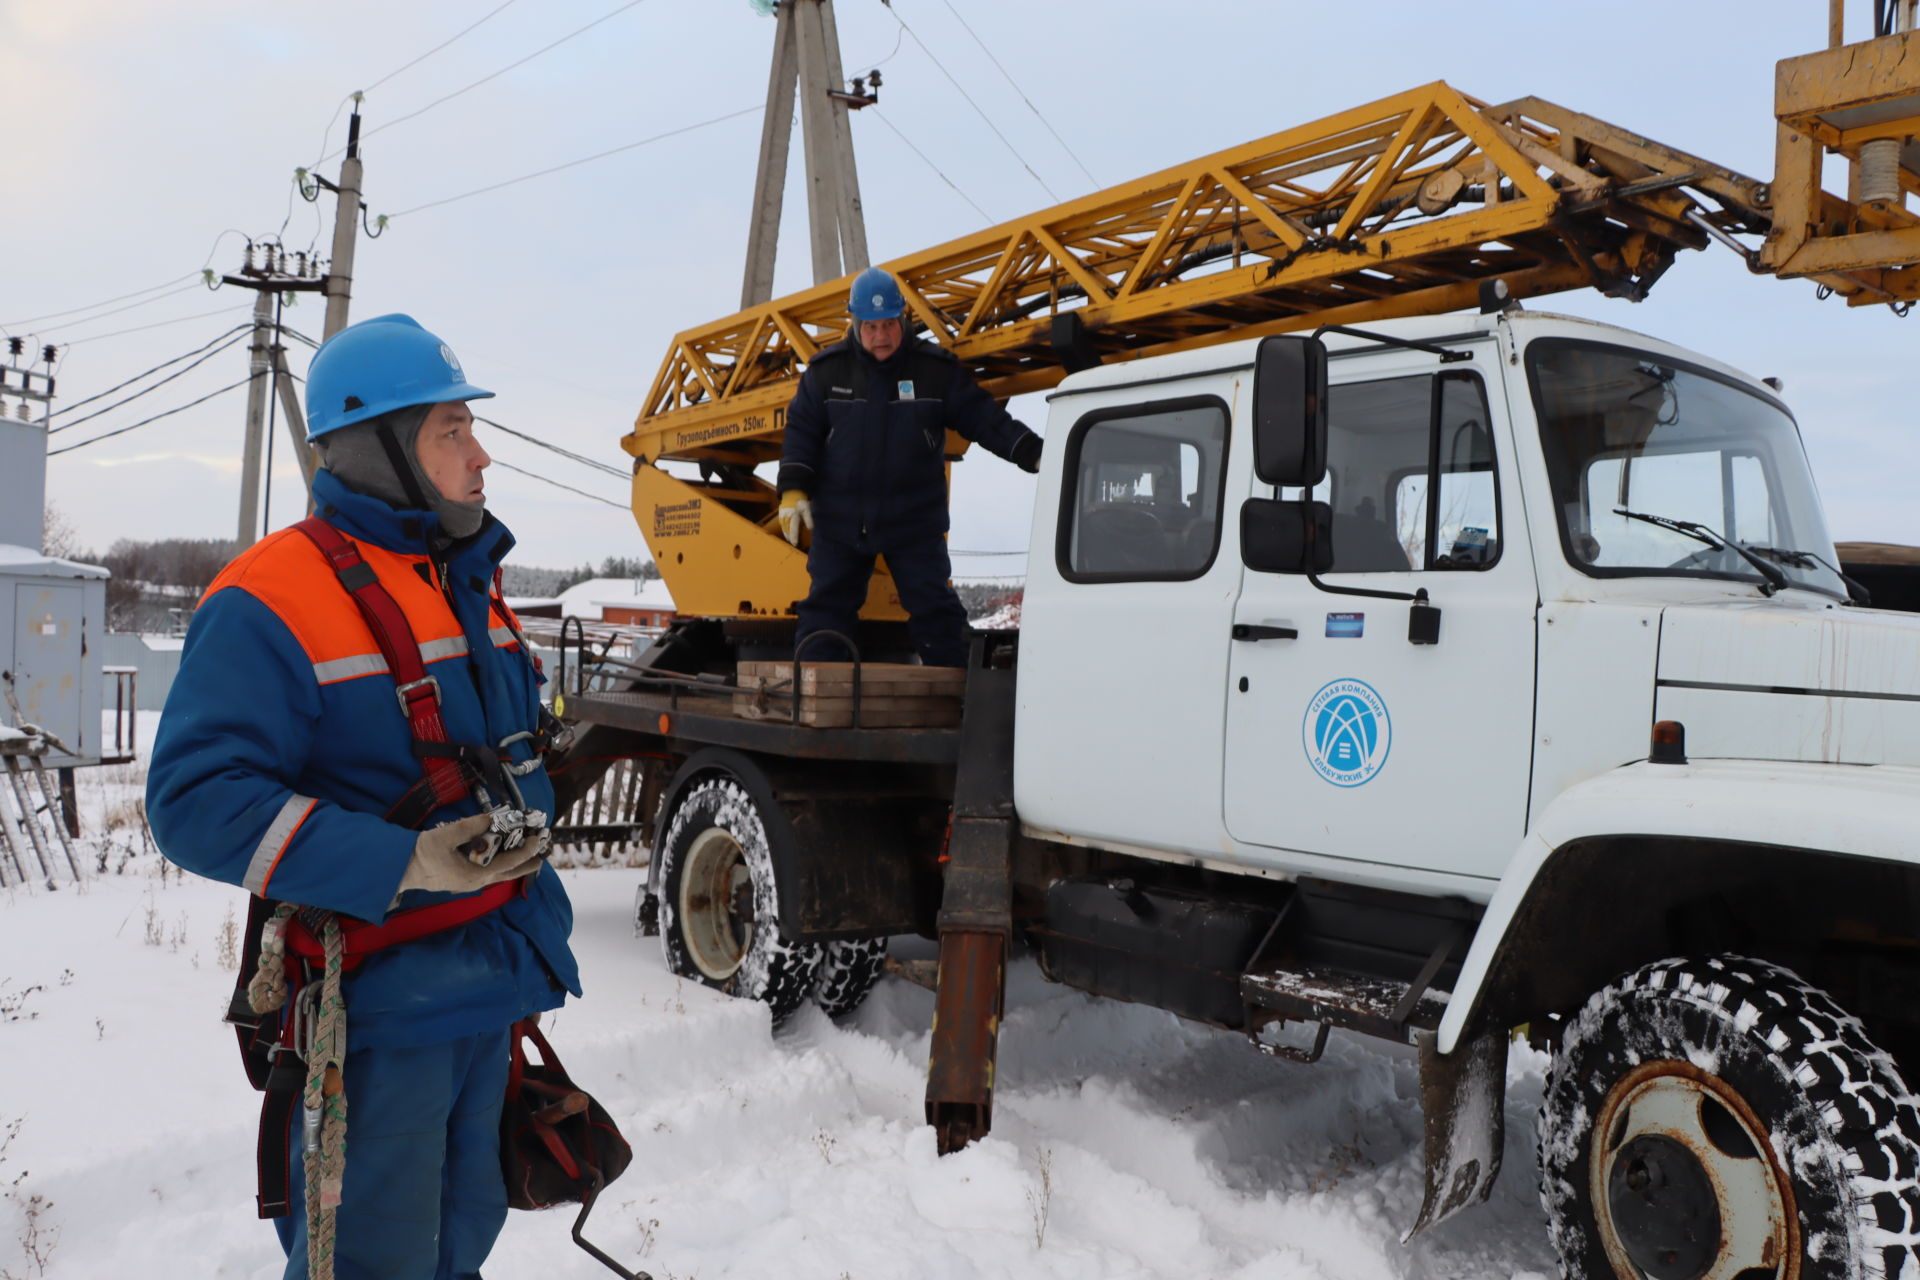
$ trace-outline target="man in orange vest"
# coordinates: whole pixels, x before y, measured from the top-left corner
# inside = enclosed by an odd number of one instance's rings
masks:
[[[243,553],[215,581],[195,614],[149,767],[148,813],[161,849],[178,865],[301,910],[286,922],[289,940],[337,922],[346,952],[344,1083],[350,1139],[334,1226],[333,1266],[338,1280],[476,1277],[507,1214],[497,1135],[513,1023],[580,993],[566,892],[543,860],[554,795],[540,758],[550,723],[539,698],[541,678],[493,581],[514,539],[484,507],[485,450],[474,437],[469,401],[493,394],[469,383],[450,348],[406,315],[389,315],[344,328],[317,351],[306,383],[309,433],[323,464],[313,483],[316,518],[274,534]],[[297,1197],[269,1193],[280,1172],[263,1153],[288,1149],[287,1186],[300,1189],[312,1132],[288,1135],[285,1111],[263,1126],[262,1213],[277,1219],[290,1277],[308,1276],[308,1224]]]

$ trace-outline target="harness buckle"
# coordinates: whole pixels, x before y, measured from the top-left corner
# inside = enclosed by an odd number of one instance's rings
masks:
[[[412,705],[408,695],[414,690],[424,687],[430,687],[436,705],[441,702],[441,690],[437,678],[432,675],[426,675],[420,679],[397,685],[395,691],[396,697],[403,715],[411,717]]]

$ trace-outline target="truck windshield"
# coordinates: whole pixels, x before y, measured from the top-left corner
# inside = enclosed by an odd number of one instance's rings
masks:
[[[1769,576],[1730,547],[1709,545],[1670,524],[1701,524],[1777,566],[1790,584],[1845,598],[1845,584],[1830,566],[1836,559],[1794,422],[1778,403],[1721,376],[1630,348],[1574,340],[1544,339],[1528,347],[1528,363],[1562,542],[1569,562],[1589,576],[1692,576],[1766,583]],[[1666,526],[1632,512],[1665,517]]]

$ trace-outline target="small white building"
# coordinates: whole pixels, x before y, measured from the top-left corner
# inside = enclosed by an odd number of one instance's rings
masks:
[[[578,618],[587,621],[656,627],[666,627],[676,616],[674,600],[662,579],[596,578],[573,586],[560,595],[560,613],[563,618]]]

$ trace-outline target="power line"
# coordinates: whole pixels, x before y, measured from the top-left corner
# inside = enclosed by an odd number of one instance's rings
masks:
[[[251,304],[235,304],[213,310],[145,325],[132,327],[103,334],[96,334],[68,340],[64,345],[67,350],[78,344],[111,338],[225,314],[247,307]]]
[[[194,278],[195,282],[162,294],[80,319],[45,327],[39,331],[43,334],[91,322],[131,310],[187,292],[196,290],[202,287],[196,273]]]
[[[594,468],[622,480],[630,479],[629,473],[611,465],[569,450],[524,432],[508,427],[493,419],[475,415],[475,419],[502,431],[509,435],[555,453],[577,463]]]
[[[543,47],[453,92],[436,99],[425,106],[365,132],[362,137],[369,137],[391,127],[415,118],[504,74],[566,43],[606,21],[644,2],[644,0],[628,0],[625,4]],[[322,159],[330,159],[341,152],[337,151]]]
[[[1024,548],[1020,549],[995,551],[991,550],[963,550],[949,548],[949,555],[953,556],[974,557],[991,557],[1024,556],[1029,555],[1029,549]]]
[[[114,393],[170,366],[206,352],[224,339],[233,338],[237,340],[236,336],[252,326],[241,325],[225,331],[210,342],[194,350],[175,357],[151,368],[99,393],[50,412],[48,417],[56,416],[70,412]],[[75,423],[66,423],[60,427],[52,428],[53,431],[62,430]],[[164,385],[164,381],[146,389],[149,391],[160,385]],[[84,418],[75,420],[75,422],[86,420]],[[219,350],[225,350],[226,346],[222,346]],[[146,394],[145,390],[138,394]],[[233,345],[228,341],[227,346]],[[189,365],[189,369],[195,366]],[[86,415],[90,417],[95,415]]]
[[[978,212],[983,219],[990,224],[996,220],[969,196],[950,178],[919,148],[898,129],[885,114],[875,106],[872,113],[878,118],[918,156],[957,194]]]
[[[191,363],[154,383],[114,403],[85,415],[49,429],[49,435],[66,430],[115,410],[179,378],[239,342],[245,336],[244,332],[231,335],[224,344],[201,355]]]
[[[499,459],[494,459],[493,464],[524,476],[622,510],[629,510],[628,504],[617,502],[546,477]]]
[[[906,34],[904,27],[897,33],[896,43],[892,51],[884,58],[872,63],[853,63],[854,67],[865,67],[871,70],[884,65],[898,55]]]
[[[598,153],[463,193],[427,203],[388,216],[398,218],[556,173],[617,154],[764,110],[764,106],[753,106],[636,141]]]
[[[1095,189],[1101,186],[1077,155],[1034,104],[971,26],[949,0],[941,0],[995,66],[1029,109],[1073,160]]]
[[[980,117],[1054,202],[1058,203],[1060,198],[1024,158],[961,84],[918,36],[893,7],[888,4],[888,11],[949,81]]]
[[[517,0],[506,0],[504,2],[445,41],[370,84],[361,92],[370,92],[454,43],[512,5]]]
[[[188,403],[141,420],[127,426],[103,433],[72,445],[47,451],[48,458],[86,447],[116,436],[122,435],[160,420],[188,410],[226,393],[246,385],[252,380],[251,376],[228,385]]]
[[[197,279],[199,274],[195,272],[151,287],[85,306],[11,322],[0,324],[0,329],[24,328],[42,321],[54,319],[94,310],[98,308],[159,291],[184,282]],[[91,319],[104,317],[87,317]],[[160,300],[156,298],[148,301]]]

